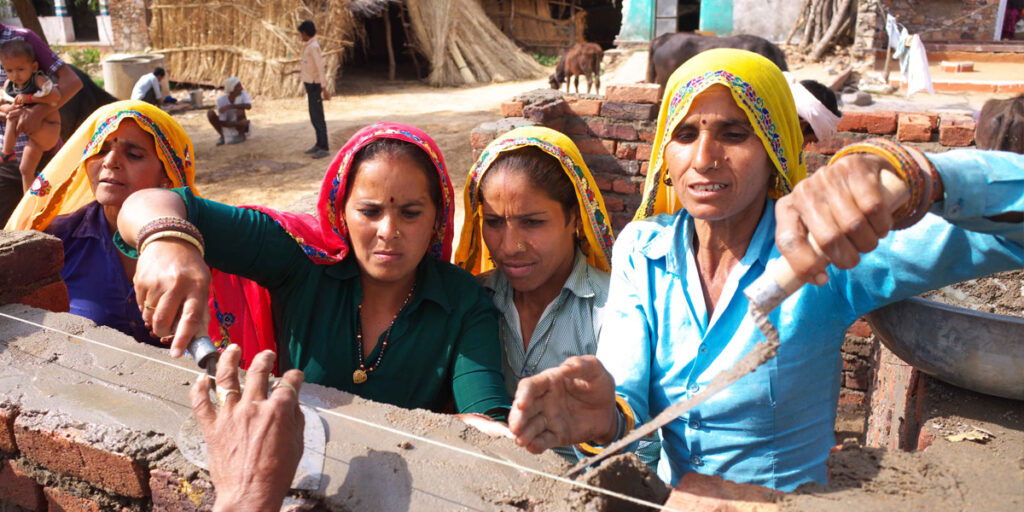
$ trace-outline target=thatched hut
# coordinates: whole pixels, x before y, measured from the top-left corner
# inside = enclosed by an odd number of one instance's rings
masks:
[[[198,82],[220,83],[228,76],[240,76],[249,92],[274,97],[298,95],[302,90],[297,74],[285,74],[298,68],[302,45],[295,28],[301,20],[312,19],[318,27],[318,37],[331,76],[338,76],[347,51],[364,32],[363,21],[398,9],[402,22],[394,29],[403,31],[411,46],[428,67],[427,81],[432,85],[443,86],[532,78],[543,75],[543,69],[494,26],[477,0],[256,0],[185,2],[181,0],[153,0],[150,28],[154,52],[163,53],[172,75]]]

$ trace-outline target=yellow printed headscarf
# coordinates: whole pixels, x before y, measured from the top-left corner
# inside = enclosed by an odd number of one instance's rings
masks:
[[[493,269],[488,250],[482,238],[482,209],[480,201],[479,187],[484,175],[501,153],[529,146],[536,147],[556,158],[561,164],[563,170],[573,183],[580,209],[581,222],[588,250],[587,259],[589,264],[605,272],[609,272],[613,234],[609,217],[599,190],[576,145],[566,136],[554,130],[543,127],[522,127],[504,134],[488,145],[471,169],[464,189],[465,219],[458,247],[455,254],[455,263],[475,275]]]
[[[28,230],[44,230],[56,216],[72,213],[95,200],[85,167],[86,160],[98,152],[107,136],[117,129],[121,121],[127,118],[134,119],[141,128],[153,136],[156,150],[173,187],[190,186],[194,192],[195,158],[192,142],[180,124],[166,112],[146,102],[126,99],[99,108],[81,125],[39,175],[10,218],[5,229]]]
[[[662,213],[673,213],[681,207],[672,187],[664,184],[664,176],[667,171],[664,156],[664,150],[678,124],[686,115],[694,99],[710,86],[717,84],[727,86],[737,104],[746,114],[780,176],[776,186],[768,192],[772,198],[778,198],[790,192],[795,184],[807,176],[802,154],[803,138],[793,98],[787,81],[778,67],[763,56],[745,50],[729,49],[713,49],[701,53],[687,61],[674,72],[669,79],[661,106],[648,174],[645,183],[641,204],[633,219],[638,220]]]

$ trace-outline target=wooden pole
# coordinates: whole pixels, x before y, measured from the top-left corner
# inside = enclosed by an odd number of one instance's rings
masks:
[[[388,57],[389,69],[388,73],[389,81],[394,81],[396,73],[396,64],[392,41],[392,33],[390,19],[390,6],[386,5],[383,15],[385,26],[386,48]]]
[[[12,3],[23,26],[36,33],[44,42],[48,44],[48,42],[38,19],[37,13],[31,0],[12,0]]]
[[[576,41],[576,0],[571,0],[569,10],[569,14],[571,22],[570,25],[570,31],[569,42],[567,47],[571,47]]]

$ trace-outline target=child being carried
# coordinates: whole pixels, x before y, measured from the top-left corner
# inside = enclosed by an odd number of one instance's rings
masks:
[[[0,62],[8,78],[0,92],[0,114],[7,118],[2,154],[0,158],[3,162],[16,161],[16,140],[21,133],[20,126],[20,116],[11,117],[10,114],[30,106],[35,103],[59,104],[61,97],[60,91],[46,75],[40,70],[32,46],[23,39],[13,39],[0,45]],[[59,111],[55,109],[45,117],[41,126],[33,133],[29,134],[29,141],[24,150],[19,166],[22,177],[24,192],[28,191],[35,177],[35,171],[43,153],[55,146],[59,138],[61,122]]]

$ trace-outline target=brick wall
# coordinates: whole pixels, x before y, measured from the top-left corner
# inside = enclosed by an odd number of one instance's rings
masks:
[[[31,231],[8,231],[0,230],[0,305],[10,303],[21,303],[53,311],[68,311],[69,307],[68,291],[60,275],[64,262],[62,245],[59,239],[39,232]]]
[[[993,40],[999,0],[933,0],[926,2],[918,0],[859,0],[858,6],[853,50],[859,55],[871,55],[868,50],[885,47],[887,40],[884,29],[885,15],[879,5],[884,5],[900,23],[904,25],[911,34],[918,33],[924,41],[958,41],[963,40],[986,41]]]
[[[147,11],[151,0],[108,0],[108,8],[110,15],[113,37],[113,45],[115,50],[120,52],[137,51],[143,50],[151,46],[148,26],[149,16]]]

